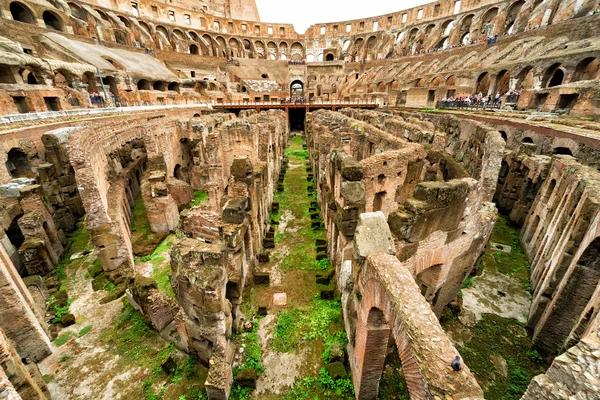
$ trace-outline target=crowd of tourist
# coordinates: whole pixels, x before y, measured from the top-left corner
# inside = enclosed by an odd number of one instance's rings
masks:
[[[466,96],[456,96],[458,97],[451,96],[447,98],[445,96],[438,105],[442,108],[469,107],[499,107],[503,102],[508,103],[516,103],[523,90],[523,87],[519,90],[510,90],[503,95],[498,91],[494,96],[490,95],[484,96],[482,92]]]

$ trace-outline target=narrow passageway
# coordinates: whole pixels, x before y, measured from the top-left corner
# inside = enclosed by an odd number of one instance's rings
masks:
[[[442,325],[482,387],[486,399],[516,400],[521,398],[532,378],[536,375],[545,372],[551,360],[545,360],[532,346],[531,334],[525,328],[531,301],[531,290],[529,265],[526,256],[521,248],[518,229],[509,225],[506,216],[500,215],[475,276],[466,279],[461,290],[459,309],[451,306],[441,318]]]
[[[244,357],[237,356],[234,365],[234,375],[237,379],[232,390],[232,399],[244,399],[250,397],[257,399],[311,399],[317,397],[323,399],[348,399],[354,397],[349,373],[344,365],[344,352],[347,340],[344,330],[339,296],[335,292],[335,284],[332,278],[333,272],[326,254],[325,232],[319,216],[310,165],[307,165],[308,154],[300,131],[295,131],[285,153],[289,163],[282,184],[276,194],[274,211],[269,218],[275,230],[275,247],[269,250],[269,261],[261,263],[258,272],[268,277],[257,281],[245,298],[244,310],[247,321],[253,321],[251,331],[242,334],[236,338],[244,348]],[[256,389],[241,386],[240,371],[242,377],[253,374],[248,369],[257,371]]]

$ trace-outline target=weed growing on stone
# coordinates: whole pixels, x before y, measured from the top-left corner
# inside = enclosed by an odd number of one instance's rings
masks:
[[[207,193],[203,190],[197,190],[199,191],[194,191],[194,197],[192,201],[190,202],[190,206],[195,207],[199,206],[209,199]]]
[[[283,400],[298,400],[321,399],[349,399],[354,398],[354,391],[351,379],[332,379],[324,368],[321,368],[318,377],[306,377],[296,382],[290,391],[283,396]]]
[[[508,224],[508,219],[505,215],[500,215],[492,233],[490,241],[511,246],[511,253],[507,253],[500,251],[494,252],[493,257],[496,262],[498,271],[514,278],[522,282],[525,288],[530,287],[529,274],[530,276],[530,266],[527,257],[521,248],[518,229],[513,227]]]
[[[92,329],[92,325],[87,325],[79,331],[78,336],[79,337],[81,338],[82,337],[89,333]]]
[[[63,333],[56,338],[54,342],[54,344],[58,347],[62,346],[74,337],[74,333],[69,331],[64,333]]]

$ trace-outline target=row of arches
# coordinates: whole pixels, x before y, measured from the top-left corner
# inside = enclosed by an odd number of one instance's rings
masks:
[[[493,6],[487,9],[476,12],[467,13],[459,17],[450,17],[433,22],[410,27],[399,31],[384,32],[347,38],[336,47],[334,59],[342,59],[348,62],[357,61],[399,57],[424,52],[428,52],[478,43],[496,35],[509,35],[527,30],[540,28],[565,19],[578,17],[586,14],[593,6],[593,0],[582,0],[577,3],[578,7],[567,6],[569,10],[564,10],[563,1],[518,0],[499,6]],[[315,55],[322,62],[321,55]],[[311,53],[309,48],[306,53]]]
[[[10,3],[9,8],[13,20],[30,24],[37,24],[37,19],[33,11],[26,5],[20,2],[14,2]],[[50,10],[45,10],[42,14],[42,19],[46,27],[46,28],[64,32],[64,21],[58,14]]]

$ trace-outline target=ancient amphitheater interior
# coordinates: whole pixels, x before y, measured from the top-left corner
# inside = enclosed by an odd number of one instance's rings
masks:
[[[364,19],[313,24],[302,35],[290,24],[262,22],[255,0],[0,0],[0,400],[23,400],[470,399],[513,400],[600,399],[600,0],[441,0],[387,14],[372,17],[365,2]]]

